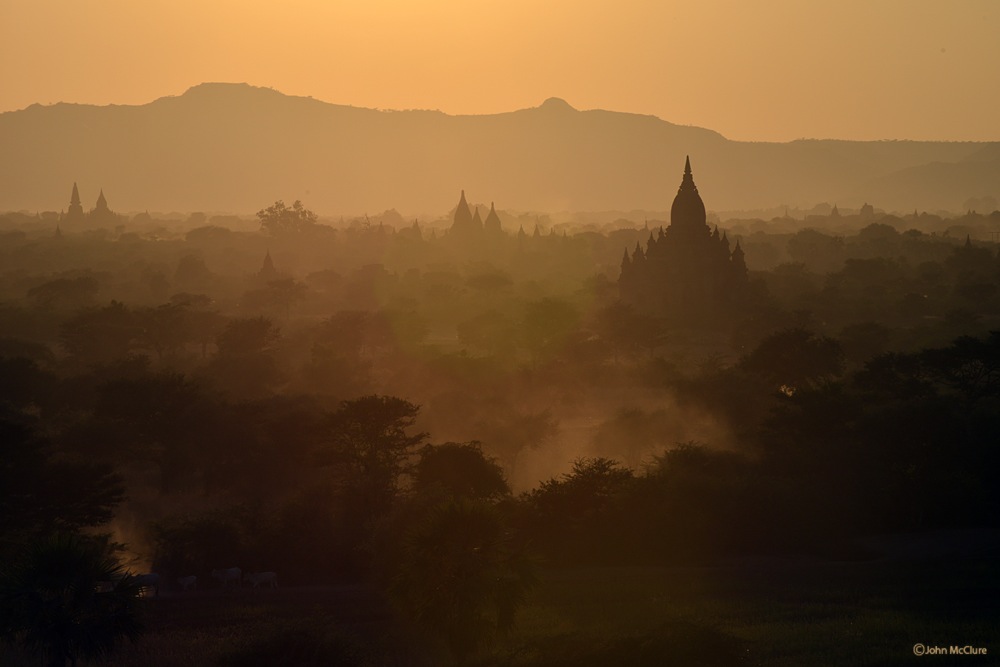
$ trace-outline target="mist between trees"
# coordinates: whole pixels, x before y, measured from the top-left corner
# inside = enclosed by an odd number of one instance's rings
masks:
[[[107,228],[55,230],[8,214],[0,234],[0,424],[4,453],[0,467],[0,554],[7,559],[52,531],[111,535],[137,569],[158,571],[166,582],[238,563],[246,571],[275,570],[288,585],[364,582],[383,592],[403,627],[415,628],[424,655],[460,662],[487,651],[509,627],[542,568],[600,564],[701,564],[742,554],[823,553],[847,548],[859,537],[894,531],[997,524],[1000,457],[1000,265],[995,244],[972,236],[996,222],[997,214],[945,220],[931,216],[818,219],[806,230],[786,219],[729,221],[718,227],[745,251],[749,285],[736,303],[709,318],[654,312],[618,299],[621,254],[648,243],[663,222],[618,221],[611,230],[554,229],[543,219],[514,235],[503,210],[494,236],[431,231],[418,222],[388,225],[374,219],[330,228],[304,207],[277,202],[259,213],[262,231],[239,231],[219,223],[185,228],[149,220]]]

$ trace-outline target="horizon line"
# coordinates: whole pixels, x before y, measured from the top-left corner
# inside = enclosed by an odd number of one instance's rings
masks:
[[[828,141],[863,143],[901,142],[924,143],[964,143],[983,144],[1000,143],[1000,139],[906,138],[852,138],[828,136],[803,136],[787,139],[737,139],[727,136],[720,131],[702,125],[681,123],[666,119],[652,113],[601,108],[578,108],[559,95],[548,96],[537,105],[499,111],[480,113],[457,113],[435,108],[409,107],[401,108],[389,108],[330,101],[312,96],[287,93],[271,86],[235,81],[204,81],[189,86],[180,93],[161,95],[143,102],[130,103],[114,102],[101,103],[60,100],[55,102],[33,102],[24,107],[0,110],[0,116],[27,111],[35,107],[49,108],[63,105],[101,108],[118,107],[144,107],[161,100],[182,98],[198,88],[209,86],[245,87],[249,89],[272,92],[286,98],[308,100],[327,105],[387,113],[437,113],[450,117],[488,117],[541,109],[548,105],[564,105],[571,111],[580,113],[601,112],[650,117],[671,125],[702,130],[716,134],[725,140],[736,143],[785,144],[803,141],[823,142]]]

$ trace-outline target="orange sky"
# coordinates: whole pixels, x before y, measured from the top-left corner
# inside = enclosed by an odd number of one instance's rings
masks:
[[[546,97],[561,96],[578,109],[599,108],[656,115],[668,121],[711,128],[732,139],[781,141],[800,138],[1000,140],[1000,38],[1000,3],[995,0],[766,0],[721,2],[713,0],[395,0],[0,0],[0,111],[57,102],[141,104],[205,81],[245,82],[337,103],[380,108],[434,108],[450,113],[492,113],[539,105]]]

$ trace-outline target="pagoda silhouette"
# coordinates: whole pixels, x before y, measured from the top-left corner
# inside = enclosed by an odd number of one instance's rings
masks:
[[[709,228],[705,207],[694,181],[688,156],[679,189],[671,207],[670,224],[649,236],[645,251],[638,242],[631,255],[625,249],[619,280],[619,299],[643,313],[664,318],[673,323],[701,325],[726,321],[746,291],[748,275],[743,253],[738,240],[732,250],[725,232]]]
[[[110,209],[102,188],[100,192],[94,208],[85,214],[82,205],[77,185],[74,181],[71,196],[70,206],[67,211],[60,216],[60,223],[77,224],[85,222],[98,226],[112,226],[122,222],[122,217]]]
[[[448,236],[453,243],[469,247],[481,246],[485,242],[494,242],[506,238],[507,234],[503,230],[500,218],[495,209],[495,204],[491,202],[490,210],[484,222],[481,216],[477,205],[473,211],[467,203],[464,190],[462,189],[460,199],[455,210],[452,224],[448,231]]]

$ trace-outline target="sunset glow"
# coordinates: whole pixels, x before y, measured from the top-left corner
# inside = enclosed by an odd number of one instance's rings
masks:
[[[5,0],[0,15],[0,111],[16,110],[34,103],[142,104],[206,81],[245,82],[340,104],[391,109],[430,108],[453,114],[486,114],[534,106],[555,95],[580,109],[599,108],[655,115],[670,122],[713,128],[732,140],[783,141],[798,138],[1000,140],[995,118],[1000,92],[993,81],[1000,57],[995,31],[1000,22],[1000,4],[986,0],[956,2],[910,1],[815,3],[775,0],[760,3],[581,0],[459,2],[454,0],[406,1],[402,0],[261,2],[175,0],[74,2]]]

